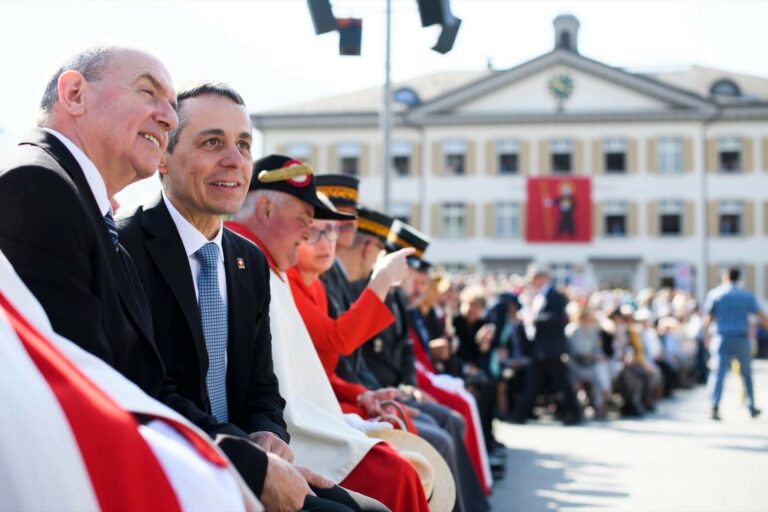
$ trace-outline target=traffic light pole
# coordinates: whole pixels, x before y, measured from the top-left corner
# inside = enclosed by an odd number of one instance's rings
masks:
[[[392,120],[391,112],[392,104],[391,77],[390,79],[391,63],[391,19],[392,13],[391,4],[391,0],[386,0],[386,24],[385,47],[385,77],[383,91],[383,98],[382,113],[380,122],[383,139],[383,209],[384,213],[389,215],[391,210],[390,197],[391,175],[391,142]]]

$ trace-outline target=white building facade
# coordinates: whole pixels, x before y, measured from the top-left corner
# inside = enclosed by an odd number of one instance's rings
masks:
[[[506,71],[440,73],[411,80],[399,89],[392,140],[390,213],[417,226],[433,238],[427,259],[448,267],[521,273],[530,262],[547,263],[560,277],[591,288],[607,284],[634,288],[675,285],[700,295],[716,283],[718,272],[727,267],[741,267],[745,285],[764,302],[768,297],[768,80],[703,68],[663,75],[634,74],[587,58],[577,52],[578,22],[570,15],[555,19],[555,49]],[[382,207],[384,179],[380,119],[381,90],[376,89],[253,115],[254,125],[263,133],[265,153],[277,152],[306,160],[320,172],[346,172],[361,177],[361,201],[374,208]],[[530,176],[588,176],[592,183],[592,240],[588,243],[530,243],[526,241],[526,181]]]

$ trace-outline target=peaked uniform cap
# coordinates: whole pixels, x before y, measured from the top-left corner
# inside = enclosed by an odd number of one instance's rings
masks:
[[[386,244],[394,219],[391,217],[380,212],[367,208],[363,206],[359,206],[357,210],[358,214],[358,231],[376,237]]]
[[[353,176],[338,174],[322,174],[315,177],[316,186],[318,191],[324,193],[336,207],[350,207],[357,208],[359,199],[359,179]]]
[[[386,244],[389,251],[395,251],[404,248],[411,247],[415,249],[415,254],[407,258],[410,265],[418,270],[426,270],[432,265],[423,259],[424,253],[429,245],[430,241],[426,235],[415,228],[395,218],[389,233]]]
[[[270,155],[257,160],[254,164],[253,175],[248,190],[273,190],[289,194],[313,206],[314,210],[314,218],[326,220],[354,220],[354,215],[345,214],[331,209],[318,197],[313,169],[304,162],[281,155]]]

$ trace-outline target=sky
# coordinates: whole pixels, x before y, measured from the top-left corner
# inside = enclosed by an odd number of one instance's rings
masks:
[[[37,105],[46,81],[64,58],[85,45],[113,43],[137,46],[152,52],[166,64],[176,85],[195,80],[208,79],[227,82],[242,94],[250,111],[256,112],[382,84],[384,79],[385,0],[332,0],[335,17],[359,17],[363,19],[362,57],[338,56],[338,34],[315,35],[305,0],[195,1],[69,1],[1,0],[0,5],[0,140],[0,157],[34,125]],[[392,77],[395,81],[438,71],[483,69],[490,61],[497,70],[512,67],[553,49],[552,19],[559,14],[570,13],[580,20],[579,49],[582,54],[610,65],[643,71],[683,69],[693,64],[768,77],[768,34],[763,26],[768,18],[768,1],[595,0],[591,1],[451,0],[452,10],[463,22],[452,52],[442,56],[430,49],[438,37],[438,26],[421,28],[416,0],[392,0]]]

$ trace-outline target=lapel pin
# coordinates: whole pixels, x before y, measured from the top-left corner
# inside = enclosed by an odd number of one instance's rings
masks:
[[[238,257],[237,259],[236,257],[237,267],[238,269],[242,270],[246,268],[244,259],[240,257]]]

